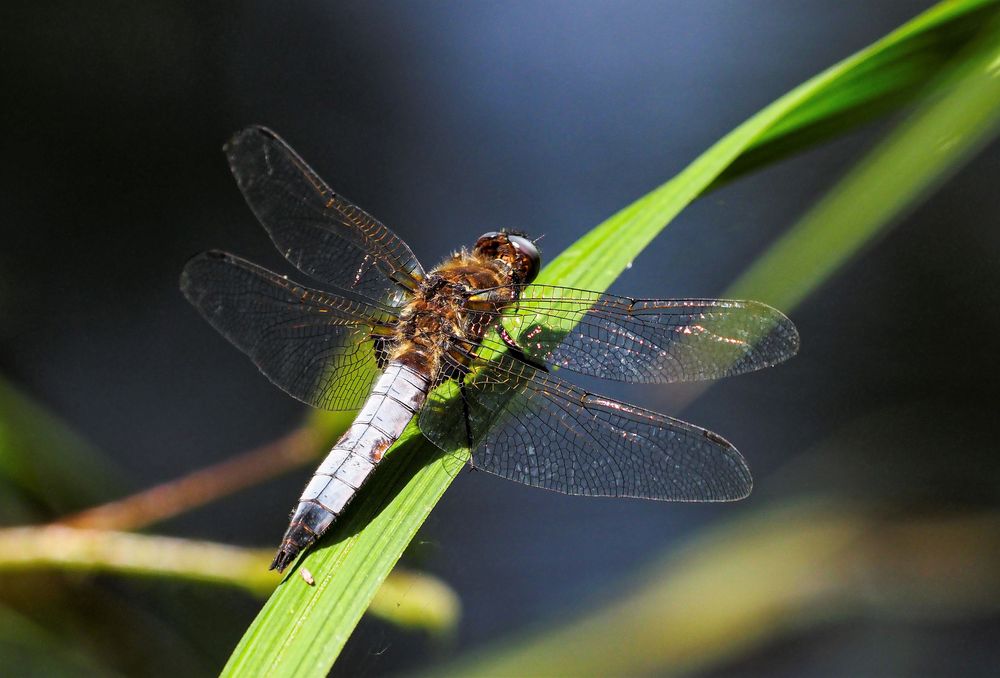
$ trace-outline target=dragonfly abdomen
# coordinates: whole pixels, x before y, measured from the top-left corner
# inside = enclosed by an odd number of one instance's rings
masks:
[[[318,468],[301,495],[271,569],[281,571],[291,563],[298,554],[323,534],[343,511],[370,476],[386,451],[399,437],[406,426],[423,404],[429,387],[429,379],[402,363],[394,361],[388,364],[351,426],[339,440]]]

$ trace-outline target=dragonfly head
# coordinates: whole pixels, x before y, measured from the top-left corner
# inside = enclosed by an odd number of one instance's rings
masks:
[[[508,264],[515,273],[516,278],[515,282],[521,284],[527,284],[533,281],[539,272],[541,260],[539,251],[534,242],[525,235],[517,232],[500,231],[486,233],[479,237],[474,248],[475,254],[488,258],[501,260]]]

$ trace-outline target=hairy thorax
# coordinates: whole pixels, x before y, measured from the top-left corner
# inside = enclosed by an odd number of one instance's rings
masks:
[[[402,309],[389,358],[401,362],[434,380],[438,378],[448,354],[458,363],[467,364],[470,352],[483,337],[490,317],[515,298],[513,288],[502,289],[512,283],[510,267],[500,260],[482,257],[462,250],[429,273],[423,280],[412,301]],[[489,289],[488,300],[476,298],[476,292]]]

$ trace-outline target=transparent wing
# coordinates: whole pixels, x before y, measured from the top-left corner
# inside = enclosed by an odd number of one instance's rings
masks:
[[[608,379],[642,383],[661,383],[715,379],[740,374],[775,365],[794,355],[799,349],[799,335],[792,321],[775,309],[760,302],[708,299],[641,300],[561,287],[534,285],[525,288],[515,308],[507,309],[501,322],[528,357],[559,368]]]
[[[291,395],[315,407],[330,410],[354,410],[362,405],[378,372],[378,340],[373,338],[373,331],[390,327],[396,320],[392,314],[373,305],[301,286],[259,266],[230,254],[212,251],[197,256],[187,263],[181,277],[181,288],[186,297],[215,328],[248,356],[271,381]]]
[[[714,433],[657,413],[586,392],[508,356],[491,352],[492,362],[476,365],[464,380],[464,390],[454,380],[433,391],[420,416],[419,425],[425,436],[448,453],[469,447],[473,448],[473,466],[521,483],[575,495],[627,497],[684,501],[722,501],[747,497],[753,484],[744,459],[730,443]]]
[[[296,153],[275,132],[255,125],[234,136],[224,149],[238,185],[251,209],[268,232],[279,251],[296,267],[316,279],[391,306],[401,305],[407,296],[405,290],[414,290],[425,273],[408,246],[380,222],[330,189]]]

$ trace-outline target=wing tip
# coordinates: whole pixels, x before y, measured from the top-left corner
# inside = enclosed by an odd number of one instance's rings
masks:
[[[222,147],[232,173],[244,195],[253,186],[253,177],[271,172],[271,148],[276,145],[294,155],[287,143],[274,131],[262,125],[255,124],[246,127],[234,134]]]
[[[179,279],[179,287],[182,293],[188,301],[199,308],[202,295],[206,292],[205,287],[198,284],[201,266],[206,263],[213,264],[221,262],[231,264],[236,257],[222,250],[212,249],[194,255],[184,264]]]
[[[752,493],[754,482],[749,466],[745,458],[733,444],[720,435],[704,428],[703,436],[715,445],[720,448],[732,467],[732,480],[720,495],[711,499],[711,501],[728,502],[739,501],[746,498]]]
[[[745,458],[732,444],[727,441],[728,449],[728,457],[733,464],[734,480],[733,492],[724,499],[726,501],[738,501],[748,498],[752,492],[754,483],[752,474]]]
[[[785,316],[790,332],[789,345],[789,358],[798,354],[801,349],[801,335],[797,327],[790,319]]]
[[[787,350],[783,356],[782,361],[797,355],[801,347],[801,336],[797,327],[793,321],[781,311],[773,307],[768,306],[774,317],[774,326],[772,329],[772,333],[780,331],[782,338],[787,346]]]
[[[234,258],[231,254],[219,249],[210,249],[196,254],[189,258],[182,269],[182,278],[187,272],[198,264],[204,261],[225,261]]]
[[[260,137],[269,140],[281,140],[277,133],[265,126],[260,124],[251,124],[234,133],[223,146],[223,151],[227,156],[231,156],[248,140],[255,137]]]
[[[199,259],[222,260],[228,260],[233,256],[223,250],[215,249],[211,249],[202,252],[192,257],[190,261],[201,260]]]
[[[765,304],[761,304],[769,310],[773,318],[775,326],[780,327],[787,333],[796,350],[800,344],[800,337],[797,326],[794,323],[784,312],[775,307]]]
[[[758,301],[743,301],[744,304],[750,305],[763,312],[758,315],[767,325],[753,342],[755,349],[767,345],[774,355],[771,359],[765,361],[758,369],[773,367],[786,361],[798,354],[801,348],[801,336],[795,323],[785,314],[780,310],[766,303]]]
[[[730,497],[725,501],[740,501],[749,497],[752,493],[754,485],[754,481],[748,465],[743,457],[737,453],[741,462],[739,470],[742,482],[737,491]]]

